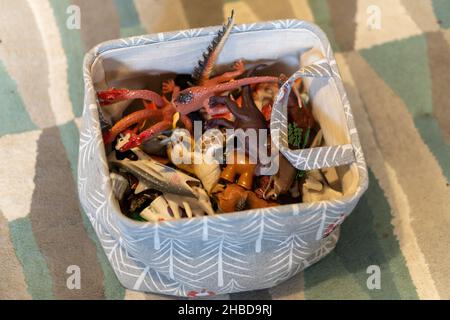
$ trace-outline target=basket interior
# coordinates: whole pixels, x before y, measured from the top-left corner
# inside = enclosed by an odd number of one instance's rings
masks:
[[[190,73],[196,65],[199,58],[215,35],[201,36],[110,50],[103,53],[96,59],[91,69],[95,90],[101,90],[110,87],[119,87],[134,89],[147,88],[160,93],[162,80],[168,79],[176,73]],[[263,74],[278,76],[281,72],[289,76],[298,70],[300,66],[309,64],[325,56],[322,44],[317,36],[309,30],[297,29],[278,29],[243,32],[231,34],[219,57],[216,69],[217,73],[227,70],[233,62],[242,58],[248,67],[262,63],[268,64]],[[333,79],[314,79],[305,79],[305,84],[312,100],[313,114],[323,130],[325,145],[335,145],[351,143],[341,99]],[[334,186],[346,196],[355,193],[360,179],[356,164],[329,169],[337,175],[338,183]],[[116,120],[128,103],[119,103],[104,109],[108,115]]]

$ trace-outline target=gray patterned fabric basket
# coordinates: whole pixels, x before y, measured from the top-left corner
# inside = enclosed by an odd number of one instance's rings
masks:
[[[122,214],[112,191],[102,138],[100,117],[95,91],[108,87],[139,87],[155,78],[157,74],[187,73],[192,70],[203,49],[208,45],[218,27],[188,30],[135,37],[107,42],[96,47],[86,55],[84,65],[85,97],[79,156],[78,185],[80,200],[121,283],[129,289],[181,296],[196,296],[237,292],[273,287],[321,259],[335,247],[339,234],[339,226],[355,207],[368,184],[367,170],[349,104],[330,45],[323,32],[311,23],[295,20],[283,20],[264,23],[235,26],[218,62],[219,68],[239,58],[255,63],[276,61],[272,67],[278,72],[293,74],[281,89],[272,113],[271,130],[280,132],[279,150],[298,168],[307,170],[335,166],[342,185],[343,197],[335,200],[281,206],[235,213],[155,223],[143,223],[130,220]],[[314,116],[321,125],[326,146],[298,151],[288,150],[287,143],[286,101],[292,82],[300,76],[308,78],[305,82],[312,100]],[[320,53],[322,58],[296,72],[299,67],[298,56],[304,57],[312,49]]]

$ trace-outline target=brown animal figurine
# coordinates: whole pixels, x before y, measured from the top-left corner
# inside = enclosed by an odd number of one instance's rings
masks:
[[[298,89],[294,86],[295,90],[289,94],[287,110],[288,110],[288,117],[290,122],[294,122],[298,127],[304,130],[308,128],[313,128],[316,124],[313,116],[311,111],[308,106],[304,104],[302,99],[300,96]]]
[[[267,142],[260,139],[260,130],[265,130],[267,133],[268,125],[265,117],[256,105],[253,98],[252,89],[249,84],[242,88],[242,96],[235,103],[231,98],[224,96],[214,96],[210,98],[209,105],[211,110],[224,106],[229,110],[234,117],[234,121],[231,121],[224,118],[215,118],[207,121],[206,128],[223,127],[228,129],[241,130],[245,132],[249,129],[255,130],[256,136],[256,143],[246,143],[245,138],[237,132],[235,136],[245,148],[246,153],[251,156],[257,156],[261,146]],[[251,75],[259,66],[258,66],[249,71]]]
[[[266,187],[263,194],[263,199],[269,199],[274,200],[278,199],[279,195],[287,193],[291,188],[292,185],[295,180],[297,170],[280,152],[279,159],[279,168],[277,174],[271,176],[269,182]]]
[[[209,128],[220,126],[230,129],[237,129],[239,128],[245,131],[247,129],[267,129],[267,123],[263,114],[259,110],[255,104],[251,95],[251,90],[249,86],[245,86],[243,89],[242,98],[243,98],[242,107],[239,107],[237,103],[225,96],[212,96],[209,101],[211,109],[219,105],[225,105],[235,117],[235,121],[232,121],[222,118],[211,119],[206,123]]]
[[[241,129],[245,131],[247,129],[267,129],[267,124],[265,116],[261,112],[255,103],[253,96],[251,85],[245,85],[242,89],[242,107],[228,97],[222,96],[214,96],[209,99],[209,108],[214,108],[220,105],[225,105],[235,117],[235,122],[221,118],[211,119],[206,123],[209,128],[218,126],[222,126],[226,128]],[[246,77],[252,76],[257,69],[266,65],[259,65],[247,71]]]
[[[220,177],[225,180],[229,182],[234,183],[237,175],[239,176],[237,184],[247,189],[252,189],[253,185],[253,178],[256,165],[251,163],[246,155],[238,153],[234,153],[234,159],[233,163],[229,163],[222,172]]]
[[[276,203],[268,201],[258,198],[254,192],[246,190],[243,188],[235,184],[229,184],[224,191],[218,194],[218,205],[222,211],[227,212],[231,212],[244,210],[249,209],[256,209],[269,207],[278,205]]]

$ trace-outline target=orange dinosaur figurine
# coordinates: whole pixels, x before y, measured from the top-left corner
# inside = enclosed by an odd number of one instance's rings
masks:
[[[244,210],[249,209],[256,209],[269,207],[278,205],[277,203],[268,201],[258,198],[254,192],[246,190],[243,188],[235,184],[229,184],[224,191],[218,194],[218,204],[222,211],[227,212],[231,212]]]
[[[239,176],[237,184],[249,190],[253,188],[253,180],[254,172],[257,164],[251,164],[247,155],[235,153],[234,156],[233,163],[229,163],[223,170],[220,177],[225,180],[229,182],[234,183],[237,175]]]

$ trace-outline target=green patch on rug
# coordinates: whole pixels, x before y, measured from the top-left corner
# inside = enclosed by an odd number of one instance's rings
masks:
[[[1,116],[0,119],[0,136],[7,134],[18,133],[37,129],[36,125],[32,122],[23,102],[14,80],[9,75],[1,60],[0,62],[0,97],[2,101],[0,105]]]
[[[85,51],[84,44],[82,41],[79,29],[72,29],[68,28],[67,23],[70,15],[74,14],[67,11],[71,3],[69,0],[50,0],[50,4],[52,8],[57,23],[62,43],[67,59],[68,67],[67,71],[68,77],[69,94],[72,105],[73,112],[76,118],[82,115],[84,91],[83,86],[83,60]]]
[[[125,290],[118,280],[108,260],[92,226],[85,212],[80,205],[81,214],[84,227],[90,239],[92,240],[96,247],[97,258],[103,272],[103,278],[104,294],[106,299],[123,299],[125,295]],[[61,135],[61,139],[64,146],[71,165],[72,173],[76,182],[77,176],[78,150],[79,144],[79,131],[74,121],[69,122],[69,123],[59,126],[59,130]]]
[[[33,233],[31,223],[28,217],[17,219],[9,223],[10,235],[17,256],[22,266],[28,290],[33,299],[37,299],[41,300],[48,299],[54,299],[53,292],[53,283],[51,275],[48,268],[47,263],[36,242]]]
[[[441,27],[446,28],[450,28],[450,1],[448,0],[432,0],[434,12],[439,23]]]
[[[430,149],[437,159],[442,170],[448,181],[450,181],[450,145],[446,141],[442,134],[442,132],[435,118],[431,115],[423,115],[415,118],[415,124],[421,134],[422,138],[427,145]]]
[[[129,37],[143,35],[149,34],[148,33],[145,28],[144,28],[140,26],[135,26],[137,27],[132,27],[122,28],[120,29],[120,33],[121,37]]]
[[[98,238],[85,212],[80,205],[80,209],[84,227],[89,237],[95,245],[96,249],[97,258],[103,272],[103,278],[104,294],[106,299],[123,299],[125,295],[125,290],[118,280],[106,256]],[[77,167],[78,159],[79,137],[79,130],[74,120],[58,127],[60,132],[62,142],[65,148],[66,153],[71,165],[72,173],[76,182],[77,178]]]
[[[368,49],[360,50],[361,54],[377,73],[405,102],[413,116],[430,113],[432,110],[432,99],[430,73],[428,63],[428,57],[427,42],[424,35],[409,38],[380,45]],[[377,106],[384,109],[388,112],[390,106]]]
[[[140,35],[148,33],[142,25],[141,26],[140,20],[133,1],[123,0],[115,0],[115,2],[120,21],[120,29],[121,37],[126,37]]]
[[[450,178],[450,147],[446,142],[439,126],[436,122],[432,115],[433,108],[431,74],[429,70],[427,41],[425,36],[421,35],[398,41],[388,43],[377,46],[370,49],[361,50],[361,54],[377,73],[402,99],[405,103],[413,117],[415,125],[423,140],[436,158],[441,166],[444,173],[449,180]],[[388,112],[390,106],[377,106],[383,108]]]
[[[327,0],[309,0],[308,2],[314,17],[314,22],[324,31],[328,38],[332,48],[334,52],[338,52],[339,48],[335,39],[335,35],[332,26],[330,12],[328,5]]]
[[[392,221],[391,209],[373,173],[369,170],[369,187],[355,209],[342,225],[340,238],[334,251],[321,261],[305,271],[305,299],[417,299],[418,297],[403,256],[401,252],[399,243],[395,236]],[[378,266],[381,272],[380,289],[369,289],[367,285],[368,278],[372,274],[367,272],[370,266]]]
[[[77,179],[77,164],[78,160],[79,138],[79,131],[75,122],[73,120],[65,124],[58,126],[60,133],[62,142],[65,148],[66,153],[70,163],[74,180],[75,182]]]
[[[103,277],[104,295],[107,300],[123,300],[125,296],[125,289],[118,280],[116,275],[112,267],[96,234],[94,228],[93,228],[85,211],[80,207],[81,212],[84,226],[90,238],[94,243],[96,247],[97,257],[103,272]]]

